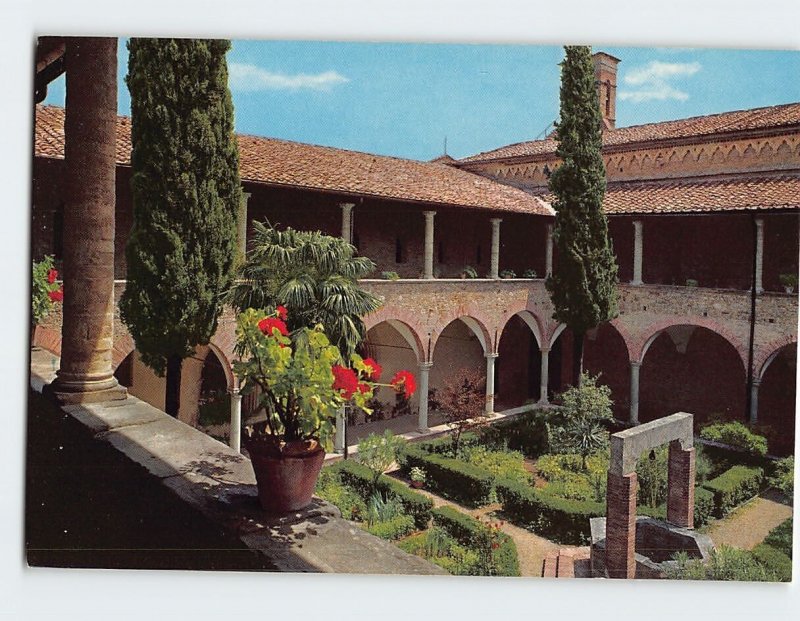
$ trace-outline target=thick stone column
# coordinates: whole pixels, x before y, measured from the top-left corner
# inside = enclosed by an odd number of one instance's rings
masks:
[[[749,415],[749,423],[754,424],[758,422],[758,404],[759,390],[761,381],[758,377],[753,377],[750,388],[751,394],[751,407]]]
[[[252,193],[242,191],[241,195],[241,199],[237,216],[237,241],[238,253],[240,260],[245,257],[247,249],[247,233],[248,211],[248,203]]]
[[[548,391],[549,379],[549,348],[541,348],[541,362],[540,385],[540,395],[539,404],[546,405],[549,403]]]
[[[195,426],[199,419],[199,402],[202,384],[202,374],[205,360],[192,356],[183,360],[181,369],[180,401],[177,419],[191,426]],[[214,356],[214,352],[208,351],[207,356]]]
[[[345,438],[346,410],[344,406],[337,411],[334,444],[334,451],[337,453],[344,453],[346,439]]]
[[[674,440],[669,443],[668,472],[668,489],[667,522],[676,526],[693,529],[695,477],[695,448],[683,450],[679,440]]]
[[[606,570],[610,578],[626,578],[631,579],[635,577],[636,500],[638,483],[636,472],[620,475],[609,472],[607,482],[606,547]]]
[[[629,423],[633,425],[638,425],[639,423],[638,413],[639,405],[639,381],[641,362],[635,361],[630,361],[630,400]]]
[[[490,278],[495,279],[499,278],[500,241],[500,225],[503,219],[497,218],[493,218],[490,220],[492,228],[491,243],[490,268]]]
[[[494,379],[495,361],[498,357],[498,353],[487,353],[485,356],[487,361],[486,370],[486,406],[485,413],[489,416],[494,414],[494,396],[495,391],[494,384]]]
[[[552,275],[553,267],[553,224],[548,224],[546,228],[546,238],[545,277]]]
[[[424,254],[424,258],[423,279],[433,279],[434,238],[434,221],[435,211],[423,211],[425,219]]]
[[[352,210],[354,206],[354,203],[340,203],[339,205],[342,211],[342,227],[341,236],[347,243],[352,243]]]
[[[419,399],[418,422],[418,431],[424,433],[429,430],[428,423],[428,407],[429,385],[429,374],[430,370],[433,366],[431,362],[423,362],[418,365],[418,393]]]
[[[634,230],[634,245],[633,268],[633,278],[631,282],[632,285],[639,285],[643,284],[642,275],[643,253],[643,224],[641,220],[636,220],[633,222]]]
[[[755,280],[756,292],[759,294],[763,293],[763,265],[764,243],[764,223],[763,218],[755,218],[756,232]]]
[[[242,400],[242,396],[238,388],[234,388],[231,392],[230,425],[229,446],[238,452],[241,452]]]
[[[63,259],[64,289],[61,364],[52,388],[59,400],[72,403],[124,399],[127,394],[114,377],[112,362],[114,304],[115,169],[117,102],[117,38],[69,38],[66,49],[65,192]]]

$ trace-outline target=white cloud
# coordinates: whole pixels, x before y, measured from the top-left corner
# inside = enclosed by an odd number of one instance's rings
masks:
[[[304,89],[320,91],[329,91],[335,86],[349,82],[349,79],[335,71],[331,70],[316,74],[287,74],[272,72],[251,64],[229,63],[229,83],[231,90],[242,91],[287,90],[297,90]]]
[[[686,101],[690,95],[672,84],[677,79],[691,77],[702,69],[699,62],[679,63],[672,63],[657,61],[652,61],[646,65],[633,69],[624,76],[623,82],[633,88],[619,91],[620,100],[630,100],[636,103],[647,101],[672,99],[682,101]]]

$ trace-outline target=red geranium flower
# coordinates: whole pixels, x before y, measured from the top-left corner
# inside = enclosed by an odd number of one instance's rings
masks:
[[[382,373],[382,368],[375,360],[370,357],[363,360],[364,364],[371,369],[367,374],[367,379],[375,382],[379,381]]]
[[[53,302],[63,302],[63,286],[59,290],[53,291],[48,292],[49,299]]]
[[[58,274],[57,270],[51,268],[48,272],[47,280],[49,284],[53,284],[57,278]]]
[[[410,398],[416,390],[416,385],[414,376],[408,371],[402,370],[397,372],[389,384],[398,392],[404,392],[406,399]]]
[[[274,336],[274,329],[277,329],[281,335],[288,336],[288,330],[286,325],[280,318],[266,317],[258,323],[259,330],[264,334],[268,336]]]
[[[334,376],[333,389],[341,392],[343,398],[347,400],[351,399],[354,393],[360,389],[358,378],[355,372],[351,369],[338,365],[334,365],[332,371]]]
[[[288,312],[287,310],[284,306],[280,305],[275,309],[280,319],[285,321],[288,316]]]
[[[359,383],[358,386],[358,391],[363,394],[370,392],[371,388],[368,384],[364,383]]]

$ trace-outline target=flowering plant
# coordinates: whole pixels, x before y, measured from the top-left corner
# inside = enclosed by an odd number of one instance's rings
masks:
[[[389,386],[410,398],[415,389],[414,377],[407,371],[399,371],[389,384],[379,384],[382,368],[375,360],[354,354],[346,361],[342,361],[337,347],[331,344],[320,324],[314,328],[302,327],[290,335],[285,322],[288,314],[284,307],[280,306],[270,312],[248,309],[238,316],[236,353],[241,360],[233,362],[234,372],[240,378],[242,394],[257,393],[259,410],[267,415],[262,432],[277,444],[318,439],[325,443],[333,433],[337,411],[348,401],[370,414],[367,404],[377,386]]]
[[[47,316],[52,309],[54,303],[63,301],[63,285],[57,284],[58,273],[54,266],[53,255],[48,255],[38,262],[34,261],[32,268],[32,322],[38,324]]]

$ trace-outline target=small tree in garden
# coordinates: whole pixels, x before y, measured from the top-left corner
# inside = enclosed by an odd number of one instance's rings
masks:
[[[372,470],[374,474],[373,488],[377,487],[379,478],[396,460],[398,452],[404,442],[403,438],[394,435],[388,428],[382,436],[372,433],[358,442],[358,460]]]
[[[486,417],[485,408],[486,401],[485,388],[485,379],[476,372],[465,369],[461,369],[455,376],[448,380],[442,389],[439,398],[441,411],[451,431],[453,455],[457,456],[461,438],[464,432],[479,426],[484,422]]]
[[[561,426],[548,426],[551,450],[555,452],[580,454],[582,461],[582,468],[586,471],[586,461],[589,455],[607,448],[608,444],[608,433],[602,422],[613,419],[610,387],[596,383],[598,378],[584,373],[578,386],[572,386],[562,394],[562,413],[565,423]]]

